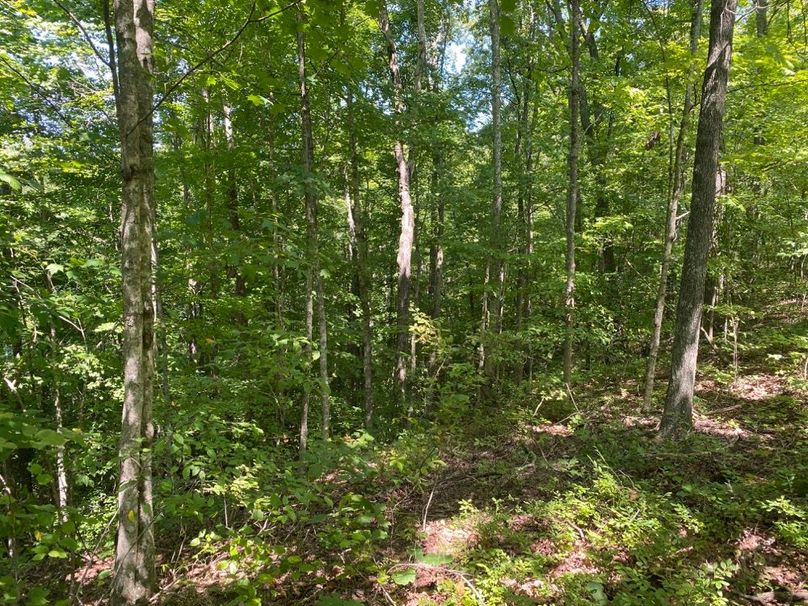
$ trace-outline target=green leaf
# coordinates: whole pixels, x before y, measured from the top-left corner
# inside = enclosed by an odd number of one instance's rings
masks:
[[[21,190],[21,185],[18,179],[11,175],[1,170],[0,171],[0,181],[4,182],[10,186],[12,190],[19,191]]]
[[[47,446],[63,446],[67,441],[66,437],[51,429],[43,429],[36,432],[34,448],[41,448]]]
[[[416,561],[422,562],[431,566],[440,566],[448,564],[452,562],[451,556],[444,554],[430,554],[416,553]]]
[[[26,606],[46,606],[50,603],[47,597],[48,595],[48,591],[42,587],[34,587],[28,594],[26,602]]]
[[[363,8],[366,15],[375,19],[378,18],[381,8],[381,4],[379,0],[366,0]]]
[[[246,97],[248,101],[249,101],[256,106],[267,106],[271,104],[270,100],[263,96],[254,94],[251,94]]]
[[[402,571],[394,573],[390,576],[393,582],[399,585],[408,585],[414,582],[416,578],[416,570],[413,568],[407,568]]]

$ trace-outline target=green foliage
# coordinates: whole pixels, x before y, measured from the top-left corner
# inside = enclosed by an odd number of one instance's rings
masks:
[[[761,585],[726,547],[748,528],[762,529],[785,550],[808,548],[804,451],[808,381],[806,162],[805,7],[796,2],[768,9],[768,34],[758,37],[752,13],[739,11],[721,161],[729,186],[719,200],[708,272],[713,294],[704,309],[713,339],[702,345],[699,380],[732,395],[727,403],[701,391],[694,402],[699,421],[736,434],[740,449],[756,427],[766,438],[740,453],[698,433],[673,453],[599,414],[635,412],[658,285],[660,249],[671,184],[671,155],[688,77],[697,90],[707,51],[689,56],[689,3],[585,3],[582,79],[589,119],[581,152],[573,385],[563,385],[560,369],[564,339],[564,201],[567,184],[568,35],[553,2],[502,0],[502,242],[490,242],[493,195],[489,2],[424,1],[425,65],[420,65],[417,3],[387,2],[402,82],[403,113],[394,117],[387,42],[378,29],[381,0],[223,2],[159,0],[155,30],[156,303],[155,441],[153,455],[155,527],[162,579],[191,577],[215,559],[223,594],[215,603],[254,604],[300,600],[325,606],[384,598],[342,590],[363,583],[401,592],[418,589],[419,570],[444,570],[431,588],[448,604],[564,602],[571,604],[723,604],[736,585]],[[45,604],[106,598],[110,570],[82,584],[64,582],[106,563],[114,548],[121,399],[120,144],[103,12],[97,3],[8,0],[0,5],[0,531],[0,589],[3,603]],[[416,231],[410,276],[406,386],[397,384],[397,243],[401,217],[394,143],[402,143],[411,166]],[[306,190],[317,193],[318,264],[328,349],[320,347],[316,303],[309,344],[306,305],[312,241],[302,199]],[[449,554],[428,552],[418,541],[437,513],[477,539]],[[303,34],[316,163],[310,172],[302,169],[298,33]],[[661,360],[666,357],[686,227],[681,220],[668,283]],[[778,394],[747,400],[743,387],[757,377],[773,377]],[[303,401],[308,402],[309,450],[298,449]],[[684,136],[685,174],[690,174],[695,127]],[[330,395],[330,439],[325,439],[321,395]],[[496,259],[505,267],[502,293],[490,272]],[[484,293],[492,330],[480,331]],[[480,486],[476,494],[453,494],[459,484]],[[67,484],[67,507],[59,503],[60,480]],[[367,391],[363,352],[370,346]],[[328,386],[316,372],[325,358]]]

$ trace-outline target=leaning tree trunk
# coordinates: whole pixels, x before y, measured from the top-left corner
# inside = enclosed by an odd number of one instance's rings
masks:
[[[114,10],[119,62],[119,98],[117,104],[122,160],[122,263],[124,330],[123,350],[124,364],[124,393],[122,431],[119,449],[120,459],[120,480],[118,490],[118,527],[113,586],[113,604],[132,604],[146,602],[154,590],[155,574],[151,458],[153,436],[152,403],[155,349],[154,328],[154,313],[151,294],[154,199],[152,88],[153,57],[152,52],[153,0],[115,0]]]
[[[571,17],[570,34],[571,73],[568,100],[570,133],[568,163],[568,186],[566,210],[566,247],[565,260],[566,264],[565,307],[565,338],[563,356],[563,375],[564,381],[568,386],[571,381],[573,365],[574,316],[575,300],[575,221],[578,192],[578,160],[580,144],[579,140],[578,121],[580,85],[579,81],[580,63],[580,51],[578,33],[580,25],[580,13],[578,0],[570,0],[570,13]]]
[[[406,358],[409,352],[409,295],[411,279],[412,254],[415,231],[415,217],[410,192],[410,168],[401,138],[397,137],[394,144],[394,154],[397,166],[399,197],[401,212],[401,223],[397,259],[398,280],[397,315],[397,359],[395,373],[399,400],[402,405],[407,401],[407,363]],[[382,2],[378,22],[387,44],[388,64],[393,91],[393,105],[396,116],[396,131],[399,132],[401,127],[401,115],[404,110],[402,84],[398,64],[398,53],[386,6],[386,2]]]
[[[737,0],[712,0],[710,34],[707,65],[704,75],[693,172],[692,197],[675,329],[670,380],[660,427],[660,436],[676,438],[692,429],[692,406],[708,257],[712,237],[716,184],[722,125],[731,55],[732,37]]]
[[[694,106],[694,88],[693,83],[694,71],[691,67],[688,77],[679,128],[673,154],[672,179],[669,198],[659,280],[653,326],[646,371],[643,404],[644,410],[650,410],[652,402],[656,369],[666,302],[667,284],[676,232],[677,214],[685,183],[684,177],[685,171],[684,158],[685,142],[690,122],[690,115]],[[697,54],[701,25],[701,17],[703,0],[694,0],[690,32],[690,48],[691,58]],[[673,125],[671,121],[670,137],[673,137]]]

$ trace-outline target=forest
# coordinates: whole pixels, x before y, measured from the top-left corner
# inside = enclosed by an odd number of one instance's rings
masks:
[[[324,606],[528,606],[533,604],[651,606],[808,604],[808,4],[794,0],[0,0],[0,603],[25,605]]]

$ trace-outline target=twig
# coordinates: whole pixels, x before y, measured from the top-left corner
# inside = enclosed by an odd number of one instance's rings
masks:
[[[435,490],[437,486],[437,480],[431,491],[424,510],[423,515],[422,526],[422,530],[426,531],[428,513],[434,494]]]
[[[542,397],[534,410],[532,414],[533,417],[535,417],[538,412],[540,408],[543,404],[545,400],[544,401],[544,397]]]
[[[7,68],[19,77],[31,88],[34,93],[42,99],[68,127],[72,127],[72,123],[68,117],[61,111],[58,105],[49,98],[44,88],[30,80],[21,72],[17,69],[4,57],[0,56],[0,60],[5,64]]]
[[[396,603],[386,590],[381,583],[377,583],[378,586],[381,590],[383,594],[386,599],[392,606],[396,606]]]
[[[586,542],[586,540],[584,532],[581,528],[572,522],[569,522],[569,524],[573,529],[577,531],[580,537],[582,542]]]
[[[580,410],[575,400],[570,387],[569,383],[565,383],[565,385],[566,389],[571,401],[575,407],[576,411],[580,413]]]
[[[168,584],[161,588],[157,592],[153,594],[149,600],[149,603],[157,603],[162,594],[163,594],[169,589],[173,586],[181,579],[180,575],[175,574],[175,578]]]
[[[113,522],[117,519],[117,510],[111,517],[107,524],[105,528],[99,536],[98,540],[94,549],[92,550],[90,559],[79,581],[79,585],[83,585],[84,580],[94,560],[93,559],[101,545],[101,543],[111,527]]]
[[[110,67],[110,63],[108,59],[103,56],[95,45],[91,37],[79,20],[67,7],[58,0],[53,0],[53,2],[63,10],[79,30],[85,40],[89,45],[96,56],[105,66]]]

